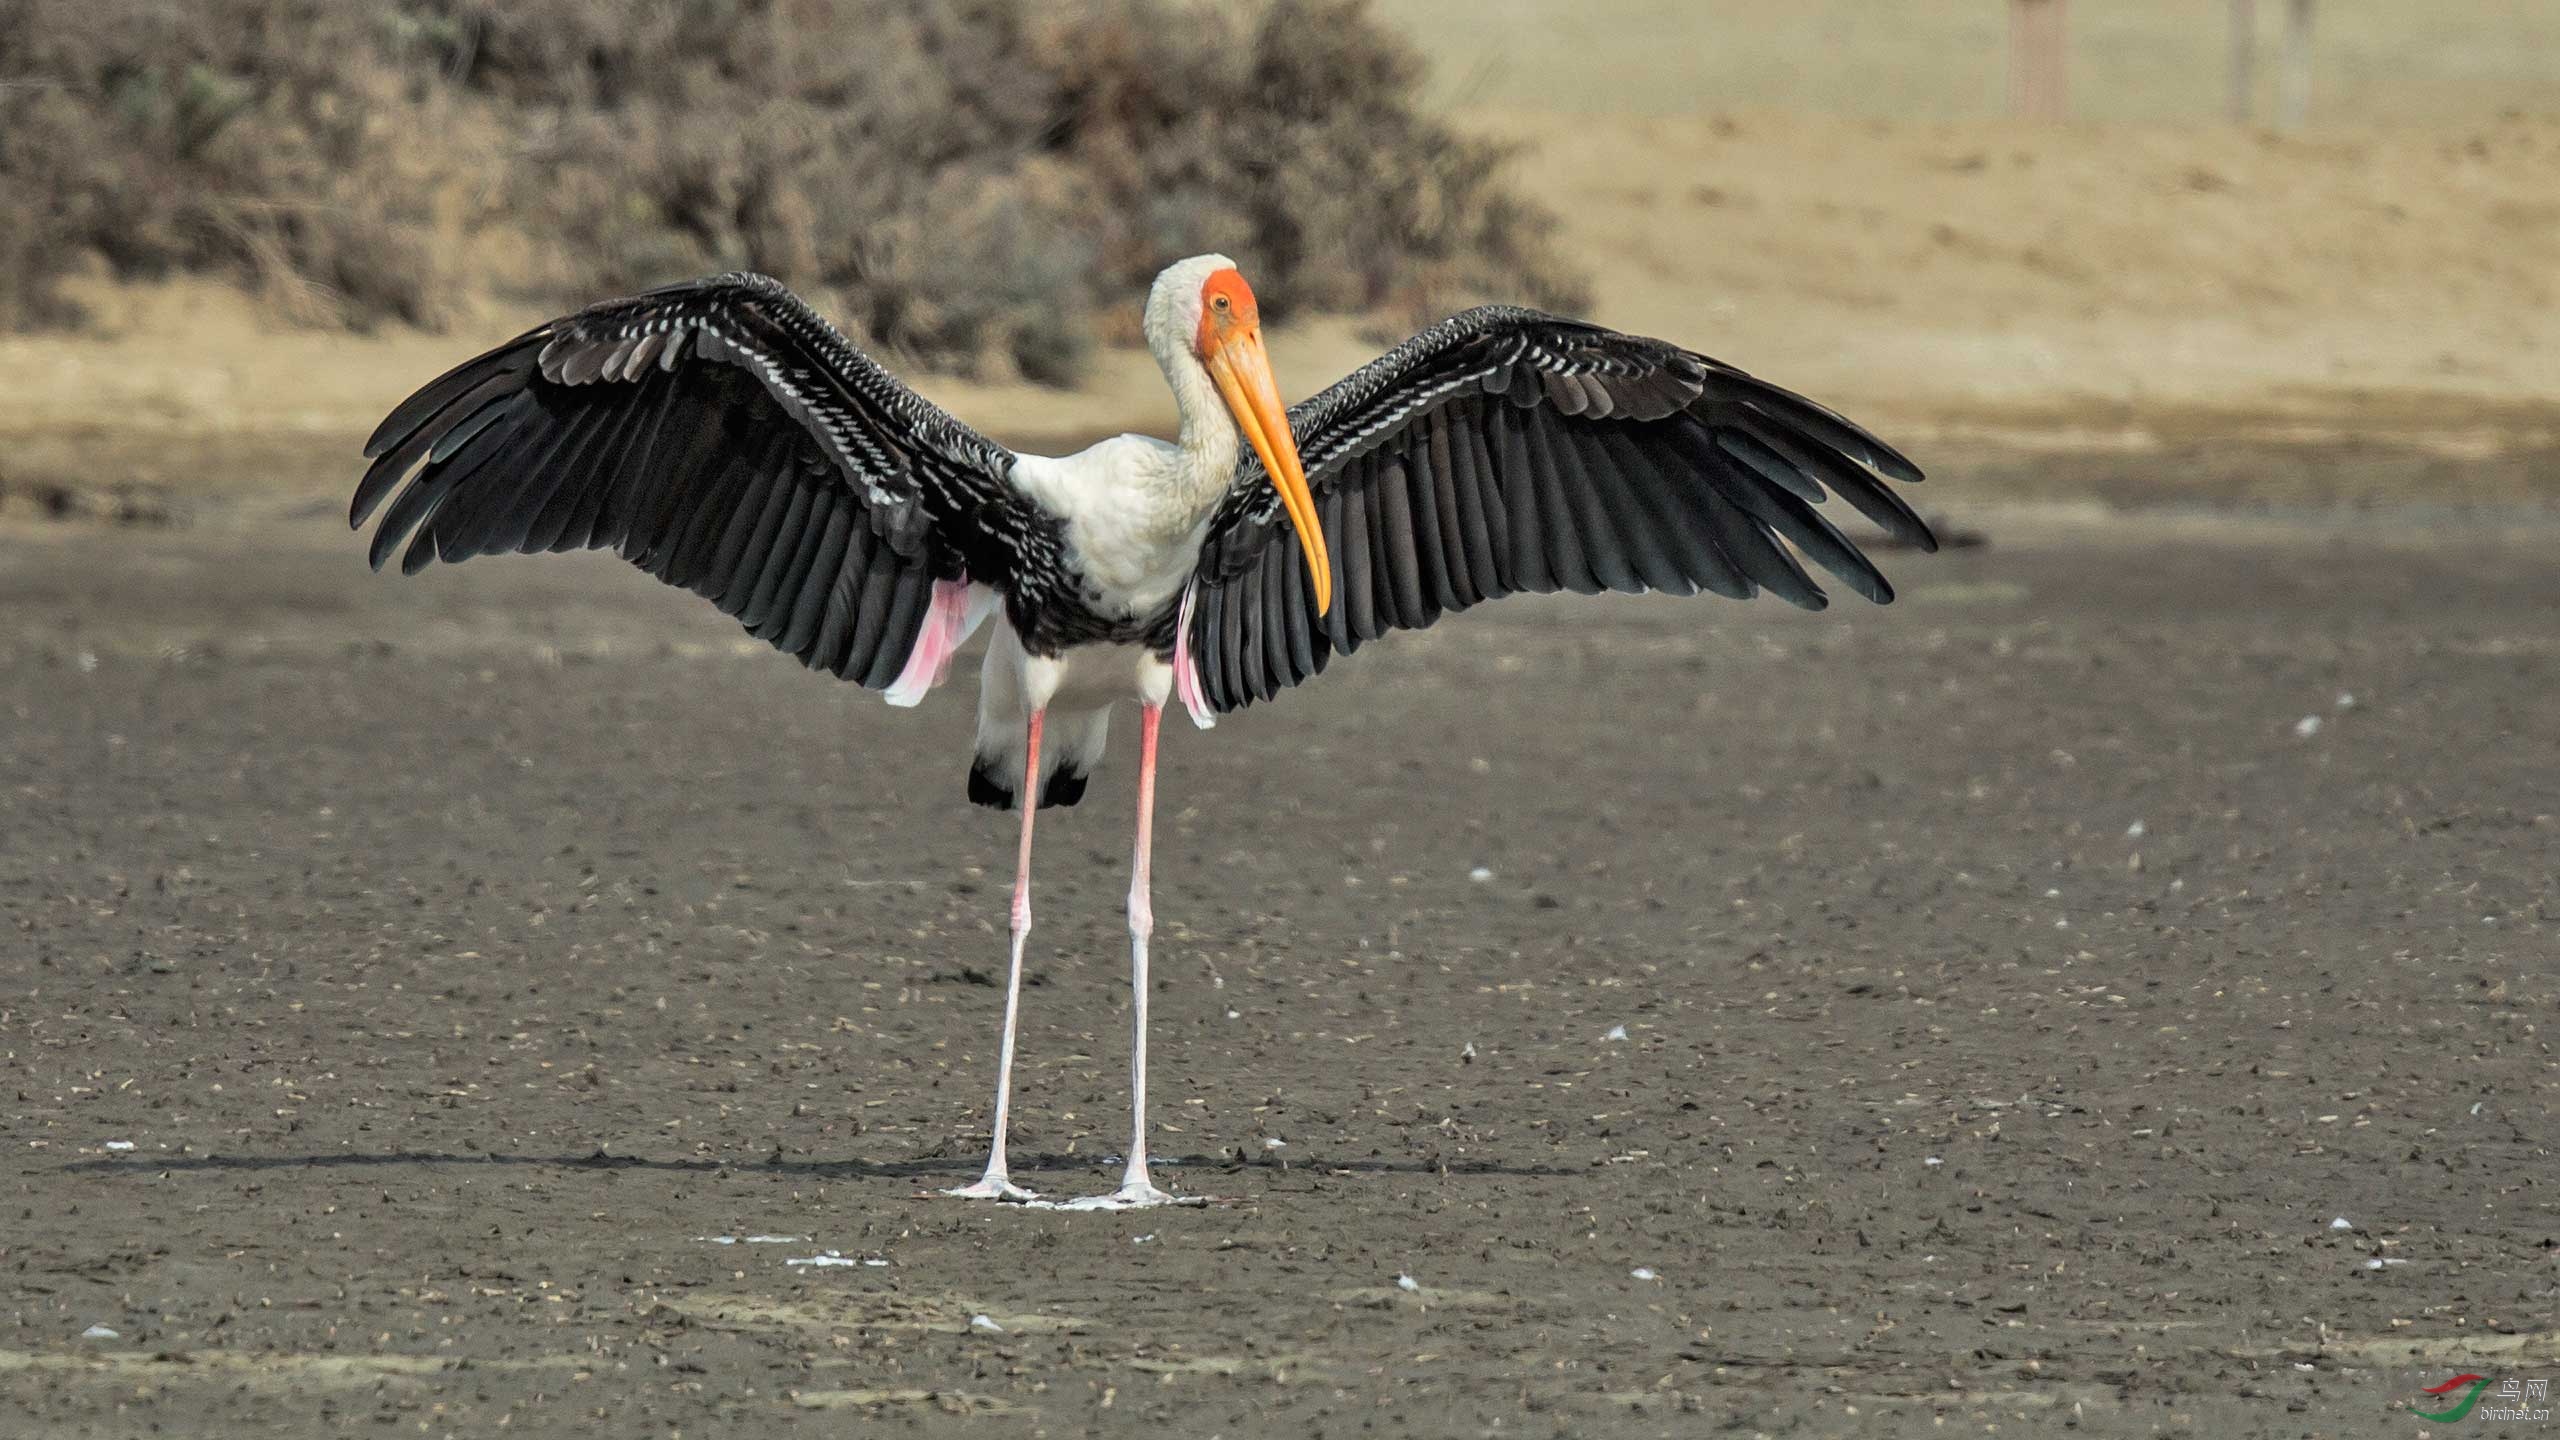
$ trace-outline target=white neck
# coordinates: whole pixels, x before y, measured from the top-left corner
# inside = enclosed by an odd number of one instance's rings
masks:
[[[1180,501],[1203,517],[1222,497],[1231,484],[1240,458],[1241,436],[1234,419],[1204,366],[1186,351],[1170,354],[1159,353],[1157,358],[1175,398],[1180,422],[1178,441],[1180,460],[1172,480]]]

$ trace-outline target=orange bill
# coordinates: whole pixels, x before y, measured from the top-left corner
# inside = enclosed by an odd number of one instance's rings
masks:
[[[1276,489],[1301,540],[1320,616],[1329,612],[1332,591],[1330,559],[1288,419],[1258,327],[1241,328],[1208,351],[1206,363],[1218,389]]]

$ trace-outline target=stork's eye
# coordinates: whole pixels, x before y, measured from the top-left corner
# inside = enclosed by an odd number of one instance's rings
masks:
[[[1212,303],[1215,309],[1222,312],[1228,311],[1231,307],[1229,297],[1222,294],[1213,297]]]

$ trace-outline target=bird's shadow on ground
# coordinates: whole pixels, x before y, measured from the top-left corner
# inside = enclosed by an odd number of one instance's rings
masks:
[[[770,1158],[744,1161],[697,1158],[669,1159],[613,1154],[599,1150],[584,1155],[495,1152],[338,1152],[298,1155],[198,1155],[164,1159],[119,1156],[67,1162],[62,1173],[252,1172],[294,1169],[354,1169],[438,1165],[507,1166],[599,1171],[637,1170],[688,1173],[771,1173],[827,1179],[964,1180],[979,1167],[976,1159],[934,1156],[908,1160]],[[1413,1160],[1300,1158],[1246,1162],[1231,1156],[1158,1157],[1153,1162],[1177,1171],[1300,1177],[1348,1174],[1408,1174],[1445,1176],[1563,1177],[1581,1173],[1576,1167],[1508,1164],[1481,1160]],[[1119,1159],[1061,1154],[1013,1156],[1015,1173],[1091,1172],[1119,1165]]]

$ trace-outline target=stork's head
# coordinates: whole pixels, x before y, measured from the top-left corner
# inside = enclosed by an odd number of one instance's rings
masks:
[[[1331,595],[1330,561],[1290,425],[1262,339],[1255,295],[1231,260],[1218,254],[1181,261],[1161,273],[1151,291],[1145,320],[1148,341],[1181,397],[1194,388],[1185,380],[1203,376],[1221,399],[1238,432],[1260,459],[1267,478],[1278,493],[1301,540],[1320,616],[1329,611]]]

